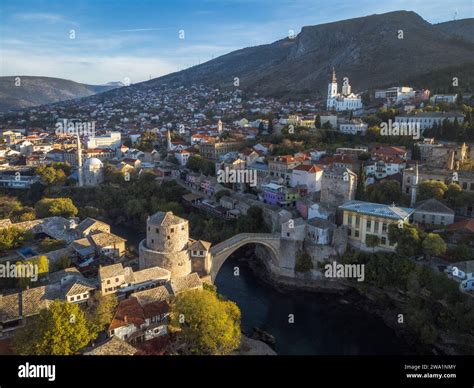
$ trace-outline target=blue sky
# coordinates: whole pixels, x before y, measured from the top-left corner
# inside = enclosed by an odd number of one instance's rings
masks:
[[[58,1],[54,0],[0,0],[0,75],[37,75],[64,78],[86,83],[97,84],[128,79],[133,83],[153,78],[188,67],[240,48],[273,42],[288,35],[290,29],[298,33],[303,25],[312,25],[403,9],[418,12],[427,22],[436,23],[456,19],[473,17],[473,0],[405,0],[385,2],[378,0],[335,0],[329,1],[307,0],[214,0],[85,0]],[[70,39],[70,30],[75,31],[75,39]],[[180,30],[184,31],[184,40],[179,37]]]

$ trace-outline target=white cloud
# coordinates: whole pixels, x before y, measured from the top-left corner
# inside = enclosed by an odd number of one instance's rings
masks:
[[[18,13],[14,15],[15,19],[22,20],[20,21],[36,22],[57,23],[59,22],[73,24],[77,25],[77,23],[73,21],[69,20],[62,15],[53,13],[46,13],[38,12],[36,13]]]
[[[44,76],[68,79],[78,82],[92,84],[101,84],[113,81],[122,81],[128,77],[131,83],[135,83],[148,80],[150,76],[154,78],[176,71],[179,67],[184,67],[182,63],[173,63],[167,60],[149,57],[128,56],[124,55],[118,56],[77,56],[51,55],[47,57],[33,54],[29,55],[21,51],[7,50],[2,61],[2,76],[14,76],[21,75]]]

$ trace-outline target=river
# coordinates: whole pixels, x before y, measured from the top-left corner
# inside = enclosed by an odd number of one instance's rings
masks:
[[[275,349],[278,354],[287,355],[402,355],[417,353],[396,336],[394,331],[390,328],[378,317],[356,308],[339,295],[304,292],[281,292],[261,281],[248,266],[244,260],[239,260],[235,255],[228,258],[220,270],[215,282],[218,292],[236,303],[240,307],[242,318],[242,331],[250,335],[255,327],[261,328],[275,337],[276,341]],[[234,269],[239,266],[239,276],[234,276]],[[291,314],[294,322],[290,324]]]
[[[281,292],[261,281],[249,267],[245,260],[238,260],[246,252],[242,249],[227,259],[219,272],[215,282],[218,292],[239,305],[242,316],[242,330],[247,334],[251,334],[255,326],[273,335],[276,340],[276,353],[286,355],[398,355],[416,354],[416,352],[396,336],[394,331],[387,326],[379,317],[370,314],[342,301],[343,297],[332,294],[301,292]],[[144,238],[145,233],[133,232],[126,227],[114,226],[111,231],[127,239],[127,245],[137,249],[139,241]],[[234,276],[234,269],[237,265],[239,269],[239,276]],[[294,316],[294,323],[289,323],[289,314]]]

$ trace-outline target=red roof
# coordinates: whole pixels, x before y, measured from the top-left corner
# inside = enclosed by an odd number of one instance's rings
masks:
[[[309,173],[314,173],[322,171],[322,169],[315,165],[300,165],[296,167],[295,166],[294,170],[305,171]]]
[[[463,220],[453,224],[448,227],[448,231],[456,231],[465,230],[469,232],[474,233],[474,219],[466,219],[468,220]]]
[[[138,327],[145,323],[145,317],[144,312],[142,308],[137,299],[132,297],[132,298],[127,299],[120,302],[117,309],[113,319],[109,327],[109,331],[123,326],[127,326],[133,324]]]

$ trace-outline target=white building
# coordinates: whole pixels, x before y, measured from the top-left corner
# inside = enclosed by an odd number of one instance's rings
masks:
[[[456,112],[421,112],[414,114],[408,114],[400,115],[395,117],[395,123],[410,123],[419,124],[422,131],[423,130],[428,128],[432,128],[436,122],[439,126],[446,118],[449,122],[453,122],[456,118],[459,124],[461,124],[464,122],[464,117],[462,113]]]
[[[82,172],[83,184],[86,186],[96,186],[102,183],[104,179],[103,174],[103,170],[104,170],[102,161],[97,158],[92,157],[87,159],[82,167]]]
[[[365,134],[368,128],[368,125],[361,120],[359,119],[354,119],[352,120],[340,120],[339,123],[339,130],[341,133],[350,134]]]
[[[337,111],[356,110],[362,108],[362,101],[360,95],[352,93],[350,84],[347,77],[345,77],[341,93],[338,93],[338,85],[335,71],[333,68],[332,81],[328,85],[327,109],[330,110],[334,109]]]
[[[121,132],[110,132],[104,135],[91,137],[87,142],[87,149],[110,149],[117,150],[121,145]]]
[[[387,89],[375,91],[375,98],[386,99],[393,103],[398,103],[404,100],[409,100],[407,99],[415,98],[417,92],[412,89],[414,88],[408,87],[403,86],[401,87],[392,87]]]
[[[318,167],[314,165],[299,165],[291,170],[291,179],[290,183],[291,187],[302,186],[306,186],[309,192],[313,193],[321,190],[321,183],[323,172],[323,170]]]
[[[435,94],[430,98],[430,102],[434,104],[443,103],[441,102],[448,103],[455,103],[457,100],[457,94],[443,95]]]
[[[181,150],[181,151],[175,153],[174,155],[178,161],[178,163],[182,166],[186,166],[186,165],[191,154],[190,152],[185,150]]]

